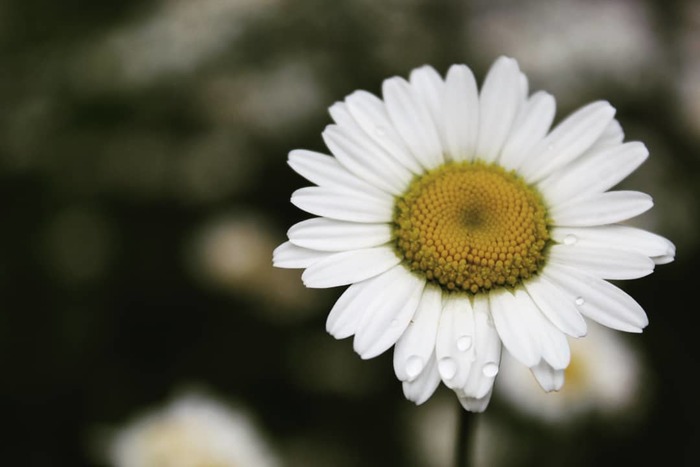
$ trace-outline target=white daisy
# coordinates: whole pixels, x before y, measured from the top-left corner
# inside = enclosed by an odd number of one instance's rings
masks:
[[[211,398],[192,393],[178,397],[165,407],[140,416],[117,433],[110,444],[109,455],[109,464],[114,467],[150,467],[159,466],[182,467],[207,466],[214,467],[276,467],[279,463],[248,416],[239,410],[235,410]]]
[[[555,112],[555,98],[544,92],[528,93],[528,82],[515,60],[501,56],[491,67],[479,91],[471,70],[465,65],[452,65],[444,80],[428,66],[412,70],[409,81],[396,77],[385,80],[382,89],[383,99],[359,90],[329,109],[334,122],[322,134],[332,156],[300,149],[289,153],[289,166],[316,185],[293,192],[291,203],[317,217],[298,223],[288,231],[289,240],[275,250],[273,260],[276,267],[305,269],[301,279],[307,287],[324,288],[349,285],[328,315],[327,331],[339,340],[354,335],[354,349],[364,359],[375,357],[394,345],[394,368],[408,399],[420,405],[430,397],[441,381],[455,391],[466,410],[483,412],[490,399],[501,356],[501,343],[520,362],[531,369],[546,390],[560,389],[570,356],[566,335],[578,337],[586,335],[585,317],[621,331],[640,332],[648,323],[645,312],[635,300],[606,280],[639,278],[653,272],[654,265],[673,261],[676,247],[663,237],[620,223],[647,211],[654,204],[648,195],[634,191],[608,191],[640,165],[649,154],[642,142],[623,143],[623,133],[609,102],[594,102],[575,112],[550,131]]]

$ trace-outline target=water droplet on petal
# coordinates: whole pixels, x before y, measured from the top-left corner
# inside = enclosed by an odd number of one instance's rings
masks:
[[[408,358],[406,362],[406,372],[409,378],[412,379],[418,376],[422,371],[424,367],[423,360],[421,357],[414,355]]]
[[[375,133],[376,135],[381,137],[386,135],[386,129],[382,126],[377,126],[375,129]]]
[[[577,241],[578,240],[576,236],[572,234],[568,234],[564,239],[564,244],[567,245],[574,245]]]
[[[499,367],[497,363],[492,362],[488,362],[483,366],[482,371],[485,377],[494,377],[498,374],[499,370]]]
[[[457,365],[453,358],[446,357],[439,360],[438,365],[438,369],[440,374],[443,378],[448,380],[453,378],[457,372]]]
[[[472,337],[467,335],[463,335],[457,339],[457,343],[456,343],[458,350],[464,352],[471,348],[472,344]]]
[[[581,306],[585,304],[585,302],[584,298],[580,297],[578,297],[575,299],[575,303],[577,306]]]

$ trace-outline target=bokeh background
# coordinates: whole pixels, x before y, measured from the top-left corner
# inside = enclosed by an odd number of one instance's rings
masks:
[[[451,63],[468,63],[480,82],[492,61],[500,54],[514,56],[530,79],[531,90],[546,89],[557,97],[558,119],[596,98],[612,102],[629,140],[642,140],[650,148],[651,158],[623,184],[652,194],[657,205],[637,223],[670,238],[678,245],[677,262],[658,268],[654,275],[622,285],[647,309],[651,324],[641,336],[625,336],[644,364],[643,397],[626,416],[591,415],[563,428],[526,417],[497,397],[477,422],[489,428],[478,437],[481,465],[658,465],[696,465],[699,419],[697,329],[697,245],[700,156],[700,2],[689,0],[475,0],[124,0],[117,2],[77,0],[3,0],[0,4],[0,334],[0,412],[6,429],[0,455],[3,465],[50,466],[108,466],[103,449],[109,435],[144,410],[161,405],[183,387],[203,387],[253,415],[263,437],[287,466],[449,466],[459,403],[444,387],[421,408],[405,401],[392,371],[391,353],[363,362],[353,353],[350,340],[337,342],[324,332],[325,315],[341,290],[304,290],[297,271],[273,270],[270,254],[292,224],[307,217],[288,202],[292,191],[307,184],[284,163],[289,149],[325,150],[319,133],[330,120],[326,108],[359,87],[379,94],[383,79],[429,63],[443,74]],[[495,446],[500,460],[489,459],[486,445]]]

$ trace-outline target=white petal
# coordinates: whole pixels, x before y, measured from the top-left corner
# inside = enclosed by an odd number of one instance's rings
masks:
[[[536,146],[532,150],[526,162],[520,170],[528,181],[538,181],[544,178],[559,168],[566,165],[578,157],[593,145],[613,118],[615,110],[609,103],[600,101],[590,104],[578,110],[553,129],[551,133]]]
[[[429,66],[423,66],[413,70],[410,75],[410,83],[415,95],[418,99],[423,101],[427,108],[433,121],[441,142],[441,146],[444,146],[444,121],[446,117],[443,107],[443,98],[445,90],[445,83],[435,69]]]
[[[605,326],[615,329],[628,332],[640,332],[648,323],[648,319],[642,307],[631,297],[622,290],[606,281],[565,266],[549,263],[546,269],[548,276],[575,297],[578,309],[583,315]]]
[[[395,346],[393,363],[397,378],[402,381],[410,381],[416,378],[423,370],[427,364],[430,357],[434,355],[437,331],[442,308],[441,303],[441,290],[437,287],[429,285],[426,286],[415,314],[404,333],[398,340]]]
[[[527,280],[524,285],[528,293],[539,309],[558,329],[567,334],[574,337],[581,337],[585,335],[587,330],[586,322],[579,312],[575,305],[574,300],[559,287],[555,285],[543,275]]]
[[[433,169],[444,162],[439,136],[436,128],[425,103],[415,97],[410,85],[401,78],[395,77],[384,81],[382,89],[386,107],[390,118],[398,132],[420,164],[426,169]]]
[[[363,316],[366,312],[368,303],[374,299],[376,295],[384,290],[387,279],[383,273],[367,280],[350,285],[334,304],[326,320],[326,328],[327,332],[337,339],[344,339],[354,334]]]
[[[562,387],[564,383],[564,369],[555,369],[553,368],[543,360],[535,366],[530,369],[542,388],[548,392],[555,391],[559,391]]]
[[[586,197],[594,194],[603,192],[613,187],[639,167],[647,159],[648,151],[642,143],[635,142],[607,147],[585,155],[570,165],[560,170],[541,182],[538,187],[546,199],[555,206],[573,199]]]
[[[295,245],[288,241],[281,244],[273,251],[273,264],[275,267],[296,269],[301,268],[307,268],[320,260],[329,256],[329,253],[300,247]]]
[[[619,144],[624,140],[624,132],[619,122],[614,118],[606,127],[603,132],[589,150],[595,150]]]
[[[491,321],[488,299],[483,296],[474,296],[475,343],[475,358],[468,379],[461,392],[466,397],[481,399],[491,392],[500,364],[502,344],[497,332]]]
[[[466,383],[474,356],[474,319],[473,310],[468,297],[446,295],[443,299],[443,308],[438,329],[436,344],[436,356],[438,363],[438,369],[445,385],[453,389],[463,387]]]
[[[627,220],[643,213],[653,206],[652,198],[644,193],[633,191],[613,191],[592,195],[584,199],[571,201],[552,208],[550,214],[556,226],[581,227],[607,225]]]
[[[314,288],[325,288],[346,285],[367,279],[383,273],[399,263],[400,259],[390,247],[381,246],[372,248],[335,253],[314,263],[306,269],[302,275],[302,280],[307,287]]]
[[[557,227],[550,231],[552,239],[557,242],[575,246],[598,248],[606,248],[637,252],[653,259],[666,256],[674,257],[676,247],[667,239],[659,235],[634,227],[618,225],[607,225],[595,227]]]
[[[411,381],[403,381],[402,386],[405,397],[417,405],[421,405],[430,398],[437,388],[440,382],[440,375],[437,368],[437,364],[434,354],[428,360],[427,365],[423,371],[418,377]]]
[[[321,187],[306,187],[295,191],[292,195],[291,200],[292,204],[303,210],[312,214],[339,220],[368,223],[383,223],[390,222],[393,216],[393,199],[388,196],[378,196],[365,192],[336,190],[331,188]]]
[[[382,292],[376,295],[374,300],[368,304],[367,310],[358,326],[353,343],[354,350],[364,359],[374,358],[393,346],[406,329],[410,321],[413,317],[420,301],[425,284],[425,280],[407,271],[403,266],[399,265],[384,274],[392,279]]]
[[[359,128],[345,127],[334,125],[328,125],[322,134],[325,143],[341,164],[350,172],[354,174],[359,178],[382,190],[395,195],[402,194],[412,177],[412,173],[392,159],[389,155],[371,141]]]
[[[520,79],[520,71],[515,60],[505,57],[500,57],[493,64],[484,81],[479,98],[479,126],[476,151],[476,157],[489,162],[497,160],[522,101]]]
[[[492,391],[489,391],[488,394],[481,398],[474,398],[466,396],[464,397],[459,397],[459,401],[463,408],[468,411],[476,413],[480,413],[485,411],[489,404],[492,395]]]
[[[327,155],[311,151],[303,150],[294,150],[289,153],[288,164],[298,173],[308,180],[317,185],[322,187],[326,187],[341,191],[346,190],[353,192],[358,191],[378,195],[382,195],[381,191],[347,171],[335,158]]]
[[[640,278],[650,274],[654,269],[654,262],[648,257],[642,254],[630,251],[607,248],[592,248],[583,246],[558,244],[551,247],[549,251],[549,260],[561,264],[570,266],[604,279],[616,279],[620,280]]]
[[[526,313],[522,313],[522,306],[509,291],[504,290],[490,292],[489,297],[490,308],[496,328],[503,344],[514,357],[528,367],[534,366],[541,358],[536,343],[531,337],[531,333]]]
[[[323,251],[342,251],[372,247],[381,245],[390,241],[392,236],[391,227],[386,223],[377,224],[346,222],[321,217],[310,219],[297,223],[288,230],[287,235],[292,243],[301,247]]]
[[[540,311],[525,290],[519,288],[515,290],[514,296],[520,308],[519,312],[523,314],[528,326],[530,334],[530,338],[535,344],[538,349],[539,355],[551,365],[555,368],[560,369],[566,368],[569,363],[570,357],[570,351],[567,340],[565,335],[554,326]]]
[[[398,162],[415,174],[423,173],[423,169],[398,133],[390,120],[384,104],[378,97],[365,91],[356,91],[347,97],[345,101],[349,111],[363,130],[369,136]]]
[[[477,85],[471,69],[464,65],[453,65],[447,73],[444,100],[445,119],[444,120],[446,153],[453,160],[460,161],[473,159],[478,135],[479,121],[479,101]]]
[[[520,167],[524,159],[535,145],[543,139],[549,130],[555,115],[556,107],[555,99],[549,94],[541,91],[534,94],[520,110],[512,129],[505,143],[499,159],[499,164],[505,168],[513,170]]]

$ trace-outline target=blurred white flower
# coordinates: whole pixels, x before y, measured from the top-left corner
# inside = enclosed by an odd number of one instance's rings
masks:
[[[683,18],[683,26],[680,39],[680,49],[681,67],[679,76],[680,82],[675,89],[678,93],[678,104],[689,128],[696,136],[700,138],[700,2],[686,2]]]
[[[649,84],[657,72],[663,71],[664,53],[651,20],[652,16],[643,2],[627,0],[535,0],[526,2],[508,1],[477,3],[470,18],[469,30],[473,42],[478,43],[475,52],[486,58],[503,53],[518,57],[521,62],[526,63],[529,76],[537,83],[563,98],[576,96],[590,86],[591,80],[602,79],[623,84],[626,90],[643,87]]]
[[[495,387],[496,394],[524,413],[540,418],[546,421],[561,422],[596,413],[602,415],[622,415],[629,409],[637,406],[642,397],[643,368],[641,359],[637,351],[627,342],[623,336],[604,327],[589,322],[588,333],[584,339],[570,339],[571,353],[571,362],[565,371],[566,383],[558,392],[548,393],[544,392],[531,373],[508,354],[504,352],[499,380]]]
[[[247,20],[276,4],[278,0],[163,0],[151,14],[134,23],[129,22],[123,27],[108,34],[104,41],[96,43],[79,61],[78,72],[85,71],[85,59],[96,68],[88,68],[92,72],[102,72],[101,65],[106,65],[109,70],[102,78],[136,86],[149,84],[153,80],[164,76],[189,72],[201,64],[221,53],[236,39],[243,29]],[[115,60],[114,64],[105,63],[104,59]]]
[[[292,271],[273,268],[270,259],[270,253],[279,241],[278,236],[273,234],[274,229],[264,217],[253,213],[238,212],[215,218],[202,225],[193,237],[185,253],[186,260],[193,277],[205,285],[224,291],[254,298],[261,305],[256,309],[264,313],[273,313],[273,318],[286,320],[298,318],[314,310],[310,305],[317,297],[298,282],[298,274]]]
[[[110,465],[117,467],[271,467],[280,465],[247,414],[234,410],[220,402],[198,394],[187,394],[177,398],[164,407],[142,415],[127,425],[113,438],[109,451]]]

